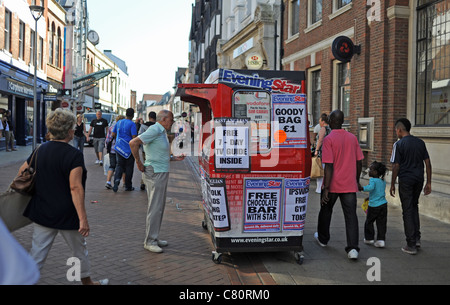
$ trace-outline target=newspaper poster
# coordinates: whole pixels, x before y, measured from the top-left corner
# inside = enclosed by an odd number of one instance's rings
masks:
[[[225,231],[230,230],[230,222],[228,208],[228,204],[226,190],[226,182],[224,178],[210,178],[208,174],[207,174],[200,165],[201,176],[202,180],[202,186],[203,204],[206,211],[211,221],[215,231]]]
[[[288,148],[307,148],[307,135],[308,125],[306,109],[306,94],[275,94],[272,96],[273,102],[273,118],[274,124],[272,140],[273,138],[273,147]]]
[[[215,165],[216,171],[223,172],[250,172],[249,132],[249,128],[248,119],[226,118],[217,118],[215,121],[215,148],[214,152],[215,158]]]
[[[244,221],[243,232],[277,232],[281,231],[281,217],[283,181],[283,178],[257,178],[255,179],[249,178],[244,179]]]
[[[285,195],[284,211],[283,222],[283,230],[303,230],[305,222],[310,182],[310,178],[306,178],[304,179],[285,179],[284,195]]]

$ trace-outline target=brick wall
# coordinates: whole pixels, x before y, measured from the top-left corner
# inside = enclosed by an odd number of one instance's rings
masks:
[[[356,134],[358,118],[367,117],[373,117],[375,126],[373,151],[366,153],[366,164],[376,160],[388,163],[395,137],[393,125],[398,118],[406,116],[408,63],[408,18],[388,18],[387,9],[394,5],[408,6],[410,1],[400,0],[380,1],[380,21],[367,21],[367,13],[370,8],[366,6],[366,1],[353,1],[350,8],[341,14],[330,19],[332,13],[332,0],[323,0],[322,21],[321,25],[305,33],[307,26],[307,7],[308,1],[301,1],[300,16],[300,30],[298,38],[286,43],[289,23],[289,1],[285,1],[284,24],[284,58],[288,57],[338,34],[353,28],[354,34],[351,38],[355,44],[361,45],[361,54],[354,56],[351,62],[351,80],[350,113],[348,119],[350,123],[349,131]],[[330,113],[333,109],[333,89],[334,85],[333,74],[333,63],[335,59],[331,51],[331,44],[312,54],[296,60],[293,65],[295,70],[307,70],[313,67],[314,62],[311,58],[315,58],[315,66],[321,66],[321,107],[320,112]],[[283,69],[291,70],[291,63],[285,63]]]

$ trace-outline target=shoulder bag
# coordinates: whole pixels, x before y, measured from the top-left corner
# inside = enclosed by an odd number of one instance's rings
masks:
[[[37,155],[39,148],[39,146],[34,152],[30,160],[30,163],[26,169],[21,173],[20,173],[15,177],[10,186],[11,189],[19,193],[27,195],[32,195],[34,192],[35,180],[35,176],[37,172]]]

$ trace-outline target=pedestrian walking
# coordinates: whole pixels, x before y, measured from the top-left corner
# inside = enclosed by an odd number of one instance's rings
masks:
[[[148,128],[156,123],[156,114],[154,111],[150,111],[148,115],[148,121],[142,124],[141,125],[139,130],[138,131],[138,135],[139,135],[145,132]],[[145,161],[145,152],[143,151],[143,147],[141,144],[140,149],[142,153],[143,160]],[[141,190],[145,190],[145,184],[141,178],[141,184],[140,188]]]
[[[5,147],[7,152],[16,151],[18,150],[14,147],[15,138],[14,135],[13,126],[11,120],[11,112],[7,109],[3,114],[2,123],[5,136]],[[9,150],[8,148],[8,144],[10,148]]]
[[[322,159],[322,148],[323,140],[330,132],[331,134],[331,129],[328,125],[328,115],[324,112],[319,120],[320,127],[321,127],[319,132],[317,136],[316,146],[315,150],[314,155],[321,159]],[[316,189],[316,193],[321,193],[322,186],[323,182],[323,177],[319,177],[316,181],[317,183]],[[324,167],[323,163],[322,164]]]
[[[144,248],[152,252],[159,253],[163,252],[161,247],[168,246],[167,241],[160,240],[159,236],[166,200],[166,195],[170,166],[170,161],[180,161],[184,160],[184,155],[175,157],[170,154],[170,146],[167,134],[174,122],[173,117],[173,113],[167,110],[161,110],[157,116],[157,122],[151,126],[142,134],[130,142],[131,151],[135,157],[138,169],[142,172],[143,180],[147,189],[148,201],[148,209],[146,219],[146,230],[144,242]],[[143,145],[146,158],[143,164],[140,158],[139,147]]]
[[[326,246],[330,239],[330,224],[334,205],[338,198],[340,199],[345,219],[347,245],[345,248],[349,259],[357,259],[359,251],[358,242],[358,221],[356,211],[357,200],[356,195],[360,186],[359,181],[364,157],[356,137],[342,128],[344,117],[343,111],[335,110],[329,115],[329,125],[332,131],[324,140],[322,152],[322,162],[325,163],[324,180],[321,196],[321,208],[319,214],[317,231],[314,235],[320,246]]]
[[[387,201],[385,195],[386,183],[384,179],[386,172],[386,166],[380,162],[374,161],[369,168],[369,184],[361,188],[360,191],[369,192],[369,202],[367,212],[366,221],[364,227],[364,243],[381,248],[385,247],[386,234],[387,228],[387,213],[388,215]],[[376,223],[377,229],[377,238],[375,242],[375,236],[374,223]]]
[[[410,134],[411,124],[407,118],[402,118],[396,121],[395,128],[396,134],[399,140],[394,144],[391,157],[392,169],[392,176],[390,192],[391,197],[395,197],[395,184],[398,176],[400,202],[401,201],[405,235],[406,237],[406,246],[402,247],[402,251],[409,254],[417,254],[417,248],[421,248],[421,238],[419,212],[419,198],[423,188],[424,195],[429,195],[431,192],[432,167],[429,155],[424,141]],[[424,188],[424,166],[426,169],[426,183]]]
[[[105,141],[107,154],[109,157],[109,167],[107,173],[107,180],[105,186],[108,190],[113,188],[112,182],[113,183],[112,179],[114,176],[115,170],[117,163],[117,159],[116,152],[114,148],[115,144],[115,139],[112,135],[114,127],[118,121],[119,121],[126,118],[122,115],[118,115],[113,125],[108,128],[107,136]]]
[[[83,115],[78,113],[77,118],[77,122],[75,126],[75,132],[73,142],[74,147],[78,149],[83,153],[84,149],[84,145],[88,136],[87,131],[86,133],[85,126],[83,120]]]
[[[129,149],[128,143],[137,136],[136,124],[132,120],[134,116],[134,109],[129,107],[126,111],[126,119],[121,120],[117,122],[113,129],[112,137],[116,139],[115,152],[116,150],[117,162],[116,167],[114,175],[114,182],[113,191],[117,192],[123,173],[125,173],[125,191],[132,191],[135,189],[132,185],[132,179],[134,171],[134,157],[131,153],[127,156],[122,155],[118,148],[119,142],[122,141],[128,146],[127,148]]]
[[[87,173],[84,162],[84,155],[68,143],[74,138],[76,119],[74,114],[66,110],[58,109],[49,114],[46,120],[50,141],[40,145],[36,160],[35,192],[30,202],[25,210],[24,215],[34,222],[34,230],[32,241],[31,255],[41,270],[58,232],[62,235],[72,252],[72,256],[80,259],[81,275],[81,284],[107,284],[107,280],[96,282],[91,281],[91,268],[85,239],[89,234],[90,230],[85,207],[85,185]],[[21,166],[19,174],[25,169],[31,161],[32,155]]]
[[[103,153],[105,145],[106,135],[107,130],[108,126],[108,121],[102,117],[102,113],[100,110],[96,112],[96,119],[92,120],[90,125],[90,129],[89,129],[87,141],[89,141],[89,136],[93,133],[93,144],[97,159],[94,164],[98,164],[103,167]]]

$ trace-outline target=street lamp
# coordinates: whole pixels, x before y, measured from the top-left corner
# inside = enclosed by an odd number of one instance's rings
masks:
[[[35,5],[31,5],[29,8],[32,15],[35,20],[34,51],[34,92],[33,115],[33,152],[36,148],[37,140],[37,48],[38,44],[37,41],[38,37],[37,33],[38,31],[37,27],[38,25],[38,21],[42,16],[44,12],[45,8],[41,6]]]

